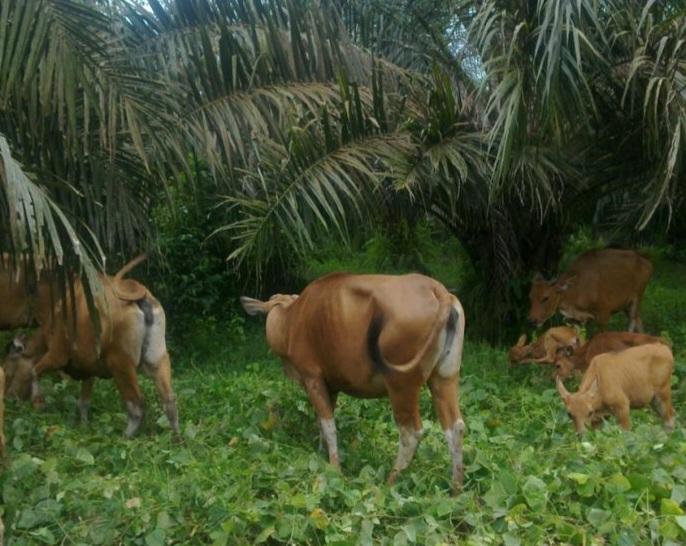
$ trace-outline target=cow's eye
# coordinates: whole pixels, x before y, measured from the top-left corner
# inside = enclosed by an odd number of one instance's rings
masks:
[[[549,296],[544,296],[541,300],[542,303],[545,303],[547,300],[548,302]]]

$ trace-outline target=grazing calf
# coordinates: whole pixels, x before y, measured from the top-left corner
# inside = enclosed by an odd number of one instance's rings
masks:
[[[550,328],[534,342],[526,344],[526,334],[521,335],[516,345],[511,348],[508,354],[511,365],[512,364],[528,362],[547,363],[554,363],[558,350],[566,348],[577,348],[580,344],[580,339],[579,332],[574,328],[563,326]]]
[[[578,433],[583,433],[587,422],[593,422],[598,415],[608,411],[614,414],[622,428],[630,429],[630,408],[641,408],[652,402],[670,432],[674,427],[674,412],[671,402],[671,378],[674,366],[674,360],[670,348],[663,344],[649,344],[630,348],[614,353],[606,353],[596,356],[592,361],[582,380],[578,391],[572,395],[567,391],[560,377],[556,378],[557,388]]]
[[[653,268],[649,260],[636,251],[613,249],[600,249],[586,252],[577,257],[563,274],[557,279],[546,281],[539,273],[534,277],[530,294],[530,309],[528,317],[531,322],[539,326],[559,311],[566,318],[583,322],[591,319],[596,321],[602,330],[606,329],[611,315],[620,311],[625,311],[630,319],[628,330],[633,331],[642,331],[642,323],[640,317],[640,304],[643,294],[652,274]]]
[[[400,435],[398,454],[388,480],[392,484],[400,472],[410,464],[422,435],[419,401],[422,384],[428,383],[452,458],[453,484],[457,489],[463,482],[462,438],[464,427],[458,404],[458,387],[464,336],[465,316],[460,302],[435,280],[421,275],[353,275],[337,273],[320,278],[306,287],[300,296],[277,294],[265,302],[245,297],[240,300],[248,314],[266,314],[266,335],[269,346],[283,361],[285,373],[303,386],[317,414],[322,435],[327,442],[330,464],[340,467],[335,424],[333,413],[338,392],[362,398],[389,397]]]
[[[564,380],[576,371],[585,371],[595,356],[606,352],[619,351],[636,346],[654,343],[667,343],[663,338],[638,333],[626,332],[602,332],[597,334],[588,342],[572,351],[563,349],[559,351],[555,361],[558,375]]]
[[[159,395],[173,431],[177,435],[179,430],[176,402],[171,383],[171,366],[165,340],[165,315],[162,306],[143,285],[131,279],[123,279],[124,275],[143,260],[142,256],[128,263],[113,277],[101,274],[102,292],[95,294],[95,305],[100,323],[100,335],[96,330],[89,311],[84,287],[80,280],[74,280],[74,298],[68,296],[63,300],[54,302],[52,296],[59,291],[44,278],[40,282],[36,299],[37,317],[40,326],[27,345],[33,347],[44,347],[39,353],[24,351],[21,357],[34,365],[34,378],[32,386],[32,398],[35,405],[42,405],[42,399],[38,387],[38,378],[47,371],[63,371],[72,377],[83,381],[80,404],[81,420],[87,419],[94,377],[113,378],[129,415],[125,435],[130,438],[138,432],[143,420],[144,403],[137,376],[139,369],[154,378]]]

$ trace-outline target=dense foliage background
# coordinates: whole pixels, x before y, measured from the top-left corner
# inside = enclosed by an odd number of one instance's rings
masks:
[[[503,347],[523,332],[529,281],[536,270],[552,276],[585,249],[611,245],[643,249],[657,268],[642,306],[646,330],[670,338],[678,355],[674,394],[679,419],[686,409],[686,183],[686,46],[686,5],[677,0],[4,0],[0,1],[0,250],[42,266],[60,264],[90,280],[97,267],[112,272],[139,252],[148,251],[151,259],[135,272],[165,305],[185,444],[173,447],[149,384],[148,436],[130,443],[116,437],[125,419],[111,383],[97,386],[92,425],[81,429],[67,418],[75,404],[76,386],[59,380],[47,385],[47,411],[40,415],[12,402],[8,408],[9,458],[0,481],[3,514],[11,544],[349,544],[352,536],[362,544],[678,544],[686,541],[686,437],[682,426],[667,437],[650,411],[634,411],[635,430],[624,435],[613,423],[577,441],[545,368],[507,369]],[[395,489],[380,485],[392,461],[397,438],[387,403],[343,399],[338,419],[345,475],[335,474],[316,450],[316,423],[303,393],[282,378],[277,361],[265,351],[262,323],[244,318],[237,296],[296,292],[319,275],[338,270],[357,272],[426,272],[459,294],[468,315],[462,406],[467,422],[467,481],[463,495],[448,498],[448,455],[426,397],[421,400],[427,435],[412,466]],[[622,315],[611,327],[626,326]]]

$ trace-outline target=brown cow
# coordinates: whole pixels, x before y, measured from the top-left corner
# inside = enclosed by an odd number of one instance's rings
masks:
[[[671,402],[671,378],[674,366],[674,360],[670,348],[663,344],[647,344],[612,353],[606,353],[596,356],[591,363],[583,378],[577,393],[571,394],[565,388],[560,377],[556,378],[557,388],[578,433],[584,433],[587,420],[593,422],[598,415],[608,411],[614,414],[622,428],[630,429],[630,408],[641,408],[654,401],[655,409],[662,418],[668,431],[674,428],[674,412]]]
[[[558,375],[563,379],[567,378],[575,371],[585,371],[595,356],[603,353],[619,351],[632,347],[647,344],[660,343],[667,344],[666,340],[662,338],[639,333],[627,332],[600,332],[589,341],[571,352],[563,350],[559,351],[555,363]]]
[[[539,326],[559,311],[566,318],[583,322],[591,319],[596,321],[601,329],[606,329],[611,315],[624,310],[630,318],[629,331],[642,331],[642,324],[640,316],[640,305],[643,294],[652,274],[653,268],[649,260],[636,251],[613,249],[600,249],[585,252],[575,259],[569,267],[558,279],[546,282],[539,273],[534,277],[530,294],[531,305],[528,317],[531,322]]]
[[[143,397],[138,384],[137,371],[139,367],[154,378],[166,414],[175,434],[179,431],[177,408],[171,382],[171,366],[165,340],[165,316],[162,306],[143,285],[131,279],[123,279],[124,275],[143,260],[143,255],[126,264],[114,277],[99,275],[103,290],[94,297],[102,331],[98,337],[88,309],[84,286],[78,278],[74,282],[74,296],[52,304],[52,297],[58,290],[43,278],[40,282],[36,299],[36,313],[40,327],[27,344],[33,348],[43,346],[43,350],[24,352],[22,358],[33,363],[35,375],[32,396],[36,405],[41,403],[37,380],[45,372],[62,370],[72,377],[83,381],[80,407],[82,420],[87,418],[93,381],[95,377],[113,377],[128,412],[128,424],[125,434],[129,438],[137,434],[143,419]]]
[[[558,350],[566,348],[578,348],[581,342],[579,333],[577,329],[564,326],[550,328],[534,342],[526,345],[526,334],[521,335],[516,345],[510,349],[508,354],[511,365],[526,362],[547,363],[554,363]]]
[[[0,366],[0,457],[4,456],[5,446],[4,423],[4,401],[5,379],[5,375],[4,371]],[[0,523],[1,526],[1,520]]]
[[[30,302],[27,291],[25,278],[21,264],[17,264],[16,270],[7,255],[4,254],[0,256],[0,330],[7,329],[15,329],[29,325],[31,321]]]
[[[330,464],[340,467],[333,413],[338,392],[368,399],[389,396],[400,435],[398,455],[387,482],[393,483],[400,472],[410,464],[422,435],[419,402],[421,386],[428,383],[452,458],[453,485],[459,487],[463,480],[462,438],[464,427],[458,404],[458,387],[464,335],[465,316],[460,302],[437,281],[417,274],[399,276],[379,275],[353,275],[337,273],[320,278],[307,286],[299,297],[279,294],[265,302],[245,297],[240,300],[248,314],[267,314],[266,335],[269,346],[283,361],[285,373],[304,387],[317,414],[322,435],[327,442]]]

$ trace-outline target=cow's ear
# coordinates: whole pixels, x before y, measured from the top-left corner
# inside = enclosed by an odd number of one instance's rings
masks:
[[[25,336],[21,335],[14,338],[11,343],[9,349],[9,354],[15,356],[20,355],[24,352],[25,348]]]
[[[597,375],[589,387],[587,391],[588,394],[592,396],[596,396],[599,392],[599,387],[598,380]]]
[[[563,292],[569,289],[574,283],[576,278],[576,274],[572,274],[574,275],[564,277],[564,278],[557,281],[556,286],[556,290],[559,292]]]
[[[515,346],[518,347],[523,347],[526,343],[527,338],[527,334],[522,334],[519,338]]]
[[[545,282],[545,280],[543,276],[540,272],[536,272],[533,277],[532,280],[533,283],[538,283]]]
[[[241,304],[246,312],[252,316],[259,314],[266,314],[270,307],[267,303],[262,301],[244,296],[241,296],[240,299]]]

